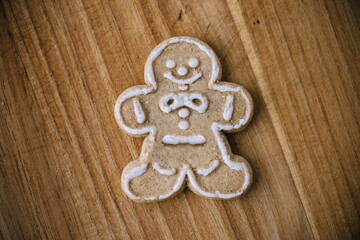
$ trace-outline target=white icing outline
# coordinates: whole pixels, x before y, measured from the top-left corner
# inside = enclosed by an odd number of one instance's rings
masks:
[[[171,176],[175,174],[176,170],[177,169],[173,168],[170,170],[162,168],[158,163],[153,163],[152,165],[154,169],[158,171],[161,175],[164,175]]]
[[[135,115],[136,115],[137,121],[139,123],[144,123],[144,122],[146,119],[146,117],[140,102],[138,99],[134,99],[133,103]]]
[[[205,137],[201,135],[185,136],[169,135],[165,135],[162,140],[163,143],[165,144],[172,145],[185,144],[196,145],[203,144],[206,142]]]
[[[159,106],[162,111],[166,113],[170,113],[173,110],[175,110],[181,107],[186,106],[200,113],[203,113],[207,110],[208,106],[208,102],[207,97],[202,94],[198,93],[186,93],[181,92],[177,93],[170,93],[167,95],[162,97],[160,100]],[[198,106],[191,102],[195,99],[199,99],[202,103]],[[168,101],[172,99],[174,101],[169,105],[168,106]]]
[[[140,199],[140,197],[135,196],[130,190],[129,186],[129,182],[133,179],[140,176],[146,172],[147,170],[147,164],[143,164],[139,167],[136,167],[131,170],[125,177],[124,184],[124,189],[125,191],[131,199]]]
[[[171,71],[165,72],[163,76],[169,80],[178,84],[191,84],[197,80],[202,76],[202,73],[200,72],[197,73],[191,77],[187,79],[181,79],[174,77]]]
[[[228,95],[226,98],[225,108],[223,114],[223,118],[227,121],[231,120],[234,108],[233,104],[234,96],[232,95]]]
[[[205,168],[197,170],[197,173],[201,175],[206,176],[208,175],[216,169],[219,165],[220,164],[218,160],[215,160],[212,165],[208,168]]]

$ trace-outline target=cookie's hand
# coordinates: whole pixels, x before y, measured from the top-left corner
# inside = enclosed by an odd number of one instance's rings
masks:
[[[251,119],[253,112],[253,103],[252,99],[250,95],[244,88],[240,86],[235,84],[225,83],[218,83],[213,85],[214,90],[220,91],[224,93],[225,99],[223,110],[221,114],[220,120],[216,121],[219,128],[218,130],[222,130],[228,132],[234,132],[242,130],[248,124]]]
[[[143,136],[150,133],[154,134],[157,128],[151,124],[147,119],[147,114],[142,105],[142,100],[143,96],[155,90],[154,88],[144,85],[140,86],[130,88],[125,91],[119,96],[115,105],[114,111],[117,122],[123,130],[134,136]]]

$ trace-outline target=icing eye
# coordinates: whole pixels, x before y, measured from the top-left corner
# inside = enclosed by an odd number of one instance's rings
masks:
[[[198,66],[199,64],[199,60],[196,58],[191,58],[188,63],[190,67],[194,68]]]
[[[168,60],[166,63],[166,67],[170,69],[174,68],[176,64],[174,60]]]

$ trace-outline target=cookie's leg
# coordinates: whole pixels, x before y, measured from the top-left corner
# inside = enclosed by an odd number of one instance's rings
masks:
[[[189,188],[199,195],[210,198],[224,199],[228,199],[236,197],[242,195],[250,186],[252,182],[252,174],[251,167],[243,157],[235,155],[234,154],[231,160],[239,166],[235,169],[237,170],[232,169],[226,164],[222,162],[211,172],[203,171],[199,171],[195,174],[190,171],[188,175],[189,182],[188,184]],[[208,174],[199,174],[205,172]]]
[[[145,202],[163,200],[170,198],[174,196],[183,190],[185,186],[184,180],[186,175],[186,171],[182,171],[178,172],[174,169],[166,169],[162,168],[159,164],[151,164],[153,163],[145,164],[138,161],[133,161],[128,164],[123,171],[122,178],[122,186],[124,191],[131,199],[136,201]]]

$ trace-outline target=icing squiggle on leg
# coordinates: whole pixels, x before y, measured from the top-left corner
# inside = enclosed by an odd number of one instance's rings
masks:
[[[205,168],[197,170],[197,173],[201,175],[206,176],[208,175],[216,169],[219,165],[219,161],[217,160],[215,160],[212,165],[208,168]]]
[[[153,165],[154,169],[158,171],[160,174],[170,176],[175,174],[176,170],[177,169],[173,168],[170,170],[162,168],[158,163],[153,163]]]

